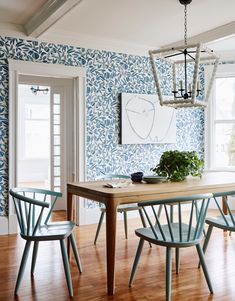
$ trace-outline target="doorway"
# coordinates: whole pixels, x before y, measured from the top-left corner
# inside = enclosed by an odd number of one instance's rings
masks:
[[[55,79],[55,78],[20,75],[18,87],[17,140],[17,158],[16,167],[17,173],[16,182],[16,186],[31,187],[46,189],[62,192],[64,197],[66,194],[66,172],[67,168],[66,163],[65,134],[73,146],[73,114],[69,114],[73,111],[72,93],[73,89],[73,79]],[[65,209],[65,198],[56,204],[55,209]],[[67,149],[67,155],[71,157],[72,155],[71,149]],[[67,116],[68,122],[65,122]]]
[[[9,60],[9,188],[23,185],[46,188],[63,192],[63,202],[61,199],[57,204],[56,210],[66,209],[66,186],[67,182],[76,181],[84,181],[86,173],[86,150],[85,146],[86,128],[85,82],[86,72],[85,68],[75,67]],[[13,204],[10,197],[9,200],[8,233],[17,233],[17,222]],[[78,213],[76,219],[79,224],[80,208],[75,208]]]

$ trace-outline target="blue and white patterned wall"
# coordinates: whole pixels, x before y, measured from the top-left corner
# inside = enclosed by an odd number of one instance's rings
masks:
[[[86,93],[87,105],[87,170],[89,179],[101,174],[113,172],[127,174],[137,171],[143,171],[147,173],[158,161],[162,152],[168,149],[195,150],[203,157],[204,113],[199,109],[182,109],[177,112],[177,145],[158,144],[140,145],[120,145],[120,105],[119,94],[123,92],[130,93],[138,93],[155,94],[155,89],[148,57],[87,49],[70,46],[11,38],[0,37],[0,215],[7,215],[8,167],[8,69],[7,58],[29,61],[85,67],[87,68],[87,89]],[[167,75],[163,64],[162,71]]]

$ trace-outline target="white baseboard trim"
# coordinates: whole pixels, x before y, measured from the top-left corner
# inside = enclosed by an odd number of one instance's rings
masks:
[[[0,219],[0,235],[7,235],[8,233],[8,218],[4,216],[1,216]]]
[[[99,208],[95,207],[97,208],[80,208],[79,211],[79,225],[98,224],[101,212]],[[139,213],[136,211],[129,211],[128,213],[127,211],[128,218],[135,218],[139,217]],[[124,215],[119,213],[117,216],[117,220],[122,220]],[[105,223],[105,218],[104,221]]]
[[[84,208],[79,208],[79,225],[83,225],[92,224],[98,223],[100,215],[100,211],[99,208],[90,208],[92,209]]]
[[[8,234],[15,234],[19,232],[18,223],[16,214],[11,214],[10,216],[9,214],[8,221]]]

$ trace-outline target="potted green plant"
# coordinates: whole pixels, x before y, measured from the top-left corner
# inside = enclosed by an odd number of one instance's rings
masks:
[[[201,177],[202,173],[203,164],[203,160],[200,160],[196,152],[194,151],[185,151],[171,150],[169,151],[165,151],[162,155],[158,164],[154,168],[150,169],[159,176],[163,176],[172,181],[181,181],[185,179],[188,175]]]

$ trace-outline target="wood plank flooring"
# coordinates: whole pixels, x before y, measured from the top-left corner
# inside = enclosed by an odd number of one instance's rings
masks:
[[[134,229],[141,226],[139,219],[129,219],[128,223],[129,229],[129,240],[124,239],[123,221],[118,221],[118,228],[116,262],[116,295],[109,297],[106,294],[105,238],[105,227],[103,226],[96,246],[92,245],[97,225],[80,226],[76,228],[75,235],[83,267],[83,272],[80,276],[72,257],[71,268],[74,292],[73,300],[86,301],[121,300],[140,301],[144,300],[158,301],[165,300],[165,248],[157,246],[150,247],[146,242],[134,283],[131,290],[128,286],[129,277],[138,241],[134,234]],[[44,242],[40,243],[34,278],[30,277],[30,261],[28,262],[18,297],[14,297],[13,292],[24,245],[24,241],[18,235],[0,236],[0,301],[12,300],[27,301],[31,300],[40,301],[58,301],[69,300],[60,251],[59,242]],[[173,258],[172,291],[172,301],[191,300],[223,300],[227,301],[235,300],[235,232],[231,237],[216,229],[213,233],[206,257],[209,271],[214,289],[214,295],[210,295],[202,271],[197,268],[198,259],[195,247],[183,249],[181,253],[180,275],[175,275],[174,260]],[[55,219],[64,219],[64,212],[56,213]]]

